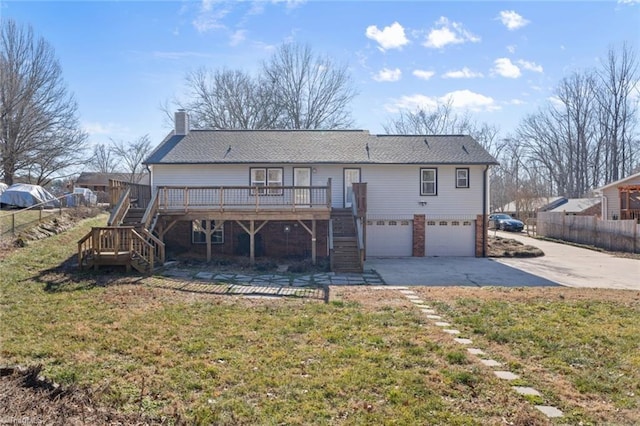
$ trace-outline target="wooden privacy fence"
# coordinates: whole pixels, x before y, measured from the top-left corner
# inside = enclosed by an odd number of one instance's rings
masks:
[[[640,252],[640,224],[635,220],[601,220],[595,216],[579,216],[565,215],[564,213],[540,212],[537,219],[537,235],[582,244],[593,246],[609,250],[635,253]]]

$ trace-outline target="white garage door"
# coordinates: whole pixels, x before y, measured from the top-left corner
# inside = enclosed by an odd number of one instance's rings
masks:
[[[367,223],[367,256],[376,257],[406,257],[412,255],[412,239],[413,228],[411,220],[369,220]]]
[[[439,220],[427,220],[426,226],[425,247],[426,256],[448,256],[452,257],[456,256],[475,256],[475,222],[471,220],[452,220],[443,219]]]

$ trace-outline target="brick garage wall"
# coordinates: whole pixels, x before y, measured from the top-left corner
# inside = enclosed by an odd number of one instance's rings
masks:
[[[485,255],[487,252],[487,246],[488,224],[488,220],[484,230],[484,239],[483,236],[483,215],[477,215],[475,223],[475,257],[483,257],[483,248]]]
[[[256,255],[278,258],[294,257],[311,258],[311,235],[297,222],[269,221],[256,235]],[[166,233],[164,239],[168,254],[179,255],[188,253],[196,258],[206,258],[206,244],[193,244],[191,240],[191,221],[180,221]],[[243,255],[248,256],[248,247],[249,235],[234,221],[224,221],[224,244],[212,244],[212,255]],[[317,251],[318,259],[328,257],[328,221],[316,221]],[[288,234],[284,232],[285,225],[289,226],[291,230]],[[311,229],[311,222],[306,220],[306,225]],[[256,221],[256,228],[262,222]],[[243,222],[246,226],[248,222]]]
[[[425,215],[414,215],[413,224],[413,238],[412,257],[425,257],[425,236],[426,238],[425,230]]]

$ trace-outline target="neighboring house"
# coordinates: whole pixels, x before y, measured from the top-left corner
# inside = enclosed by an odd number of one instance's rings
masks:
[[[596,192],[600,194],[602,202],[601,208],[602,220],[635,219],[640,220],[640,172],[608,184],[596,189]]]
[[[536,216],[537,212],[549,211],[567,202],[567,198],[559,196],[553,196],[551,197],[523,198],[516,201],[512,201],[501,208],[500,212],[506,213],[518,218],[523,219]]]
[[[82,172],[77,179],[74,186],[90,189],[95,192],[109,192],[109,180],[113,180],[125,182],[129,182],[146,185],[150,183],[149,173],[142,173],[134,174],[132,179],[131,173],[111,173],[89,172]]]
[[[545,211],[552,212],[557,212],[564,213],[568,215],[591,216],[600,216],[601,212],[601,198],[577,198],[575,199],[566,199],[566,202],[552,209]]]
[[[471,137],[462,135],[424,136],[373,135],[364,130],[190,130],[186,112],[178,111],[175,128],[144,162],[151,172],[151,201],[137,210],[122,196],[112,214],[108,225],[130,224],[141,227],[144,235],[155,234],[140,244],[136,261],[148,256],[147,266],[129,263],[137,269],[148,271],[154,258],[162,259],[165,252],[209,259],[216,255],[246,255],[253,262],[260,256],[308,259],[328,258],[334,271],[361,271],[364,256],[486,256],[489,189],[487,169],[497,161]],[[81,240],[80,267],[106,263],[104,255],[92,263],[91,234]],[[144,255],[149,246],[162,247],[160,256]],[[132,235],[117,237],[121,241],[141,237],[121,228]],[[113,228],[102,228],[102,235],[113,235]],[[96,243],[108,240],[95,233]]]

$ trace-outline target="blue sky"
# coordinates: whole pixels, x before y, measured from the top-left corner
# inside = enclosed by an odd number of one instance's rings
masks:
[[[558,82],[573,72],[597,67],[609,48],[627,41],[640,54],[640,0],[563,2],[433,1],[194,1],[26,1],[0,0],[0,16],[29,24],[56,49],[69,90],[74,93],[79,105],[80,119],[92,143],[107,143],[110,138],[127,141],[149,134],[155,146],[170,130],[159,104],[171,98],[185,96],[184,77],[187,72],[201,67],[238,69],[254,73],[281,43],[292,41],[310,45],[317,54],[329,55],[335,63],[348,65],[358,95],[351,106],[356,127],[382,134],[383,127],[400,109],[432,105],[439,100],[451,99],[457,112],[470,111],[475,119],[497,125],[504,136],[515,128],[520,120],[550,99]]]

